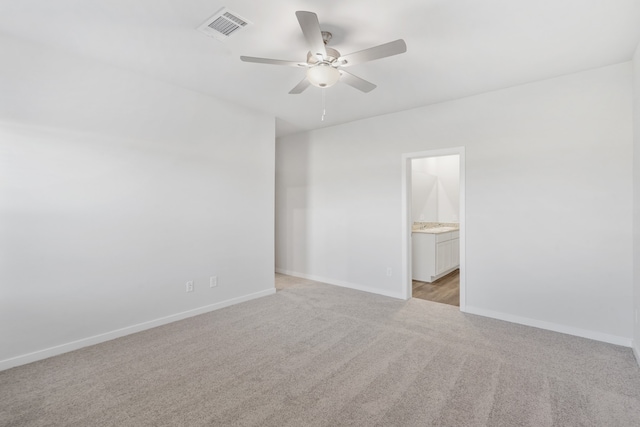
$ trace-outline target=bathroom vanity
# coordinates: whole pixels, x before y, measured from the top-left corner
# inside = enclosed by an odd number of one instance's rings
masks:
[[[434,227],[417,228],[412,231],[412,279],[427,282],[432,282],[459,268],[460,258],[459,228],[450,226],[438,226]]]

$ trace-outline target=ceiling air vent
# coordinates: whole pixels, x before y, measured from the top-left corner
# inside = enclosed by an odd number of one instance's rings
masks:
[[[215,14],[204,22],[198,29],[200,31],[210,36],[222,41],[249,25],[251,22],[230,11],[226,8],[222,8]]]

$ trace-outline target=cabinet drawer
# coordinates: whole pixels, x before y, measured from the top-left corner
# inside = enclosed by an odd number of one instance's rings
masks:
[[[454,239],[459,238],[459,234],[460,234],[459,230],[451,232],[451,238]]]
[[[436,234],[436,241],[437,243],[446,241],[451,240],[452,236],[452,232],[446,232],[444,233]]]

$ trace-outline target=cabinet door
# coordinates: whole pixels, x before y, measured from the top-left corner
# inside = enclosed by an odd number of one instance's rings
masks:
[[[445,271],[451,268],[452,262],[452,240],[448,241],[437,243],[436,252],[436,275],[440,274]]]
[[[429,282],[431,281],[431,277],[435,275],[436,253],[436,244],[434,234],[418,233],[412,233],[412,279]]]
[[[460,261],[460,245],[459,238],[456,238],[451,240],[452,262],[451,268],[459,267]]]

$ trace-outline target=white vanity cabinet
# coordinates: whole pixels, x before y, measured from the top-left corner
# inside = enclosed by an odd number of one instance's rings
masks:
[[[412,232],[412,273],[413,279],[426,282],[432,282],[454,270],[459,267],[459,230],[439,233],[419,232]]]

